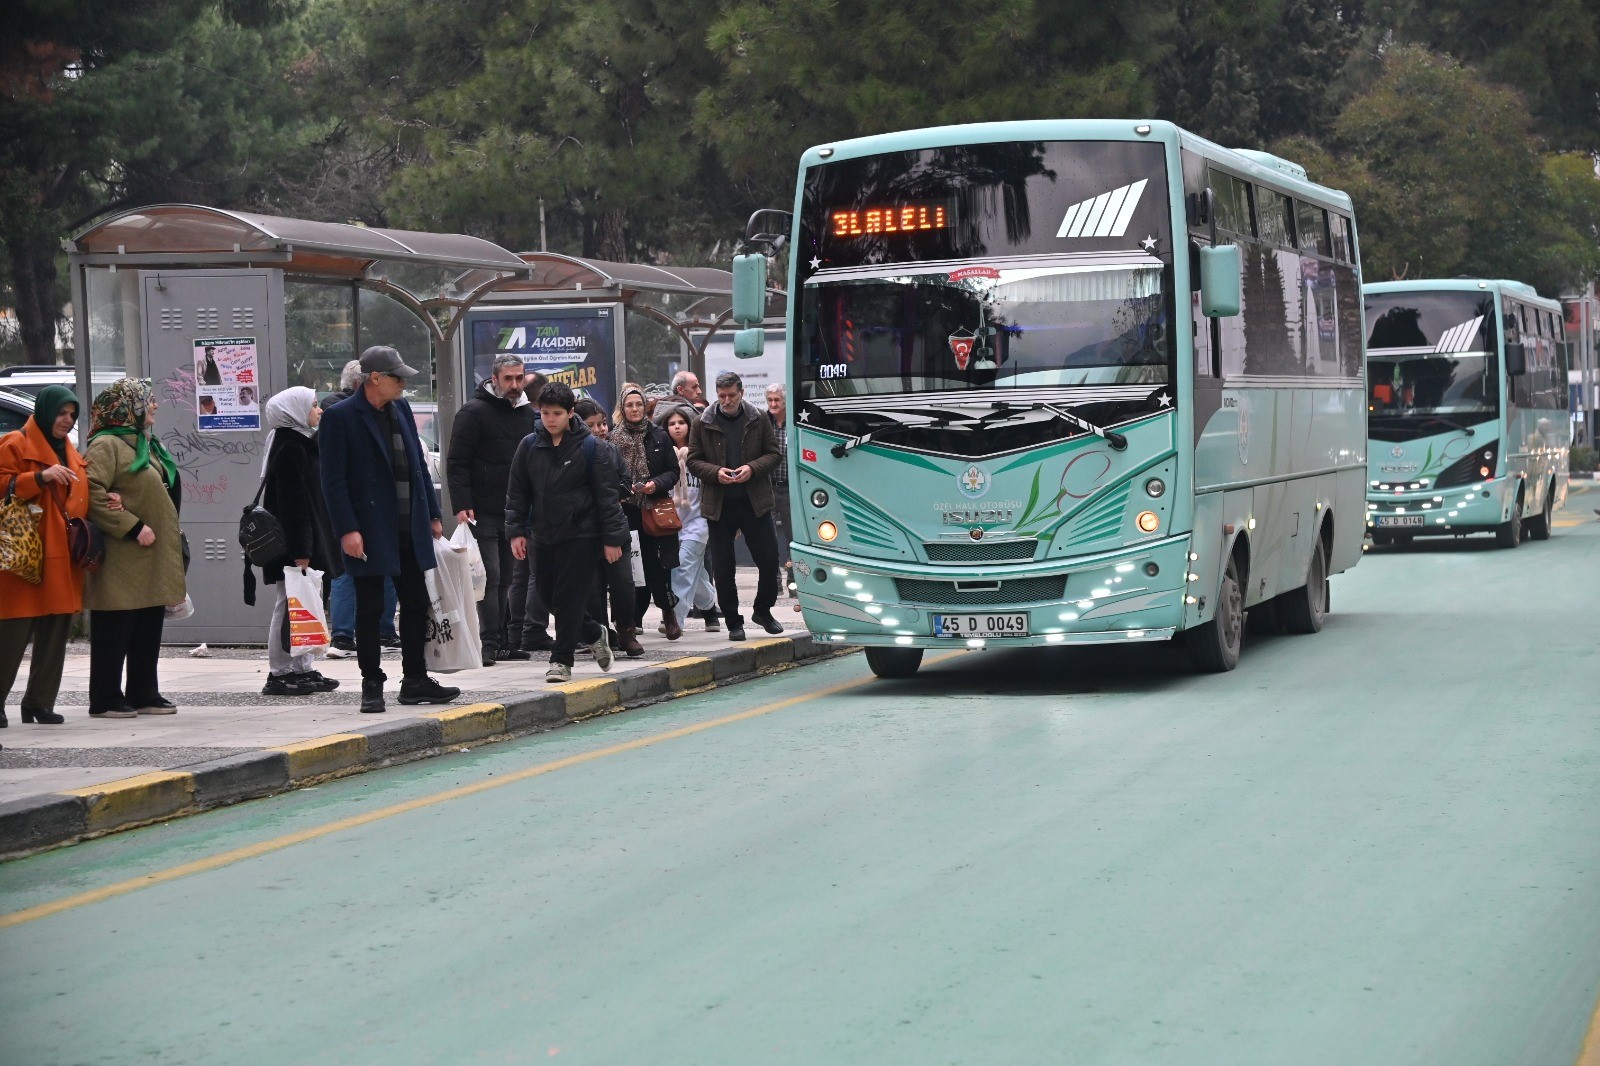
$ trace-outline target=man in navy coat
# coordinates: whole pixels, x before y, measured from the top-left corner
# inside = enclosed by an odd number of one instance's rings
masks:
[[[362,713],[385,711],[379,627],[385,596],[385,576],[393,579],[398,593],[403,676],[399,697],[401,704],[449,703],[461,690],[441,685],[426,674],[425,647],[430,601],[423,574],[435,566],[433,539],[442,535],[441,509],[424,461],[411,407],[402,397],[406,382],[418,372],[405,364],[395,348],[381,345],[368,348],[361,356],[362,383],[348,399],[326,410],[319,431],[322,483],[335,534],[341,538],[345,569],[353,578],[356,594],[356,646],[362,677]]]

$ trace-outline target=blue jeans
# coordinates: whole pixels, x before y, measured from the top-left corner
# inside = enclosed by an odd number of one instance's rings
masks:
[[[356,611],[354,579],[348,574],[344,574],[333,580],[330,595],[330,623],[333,636],[354,639]],[[385,580],[385,596],[383,614],[380,620],[380,640],[393,640],[396,636],[395,619],[398,597],[394,582],[392,578]]]

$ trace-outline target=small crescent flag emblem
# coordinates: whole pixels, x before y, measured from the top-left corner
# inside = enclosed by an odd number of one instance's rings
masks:
[[[959,370],[966,370],[977,339],[974,335],[965,330],[949,336],[949,345]]]

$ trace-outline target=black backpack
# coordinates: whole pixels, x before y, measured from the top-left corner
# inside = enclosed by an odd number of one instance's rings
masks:
[[[281,524],[276,517],[260,505],[265,486],[264,476],[250,505],[243,509],[239,526],[239,542],[245,555],[244,602],[253,606],[255,602],[255,582],[251,564],[264,567],[280,562],[290,550]]]

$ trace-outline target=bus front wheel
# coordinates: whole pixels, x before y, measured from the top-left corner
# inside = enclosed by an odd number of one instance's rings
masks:
[[[1319,537],[1315,545],[1305,586],[1286,593],[1281,597],[1280,614],[1284,628],[1293,634],[1308,634],[1319,632],[1323,626],[1328,607],[1328,575],[1326,543]]]
[[[1198,671],[1216,673],[1231,671],[1237,666],[1241,652],[1244,616],[1242,587],[1236,558],[1230,555],[1218,593],[1216,610],[1211,620],[1187,632],[1187,642],[1192,662]]]
[[[1504,549],[1513,549],[1519,546],[1522,540],[1523,528],[1522,512],[1523,500],[1520,493],[1508,520],[1495,527],[1495,539],[1498,547]]]
[[[1553,480],[1547,488],[1541,513],[1527,523],[1527,532],[1529,537],[1534,540],[1544,541],[1549,539],[1553,530],[1553,502],[1555,494],[1555,485]]]
[[[914,648],[898,648],[866,647],[865,652],[869,668],[877,677],[890,679],[911,677],[918,671],[923,655],[923,650]]]

